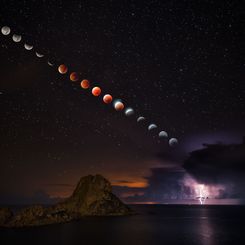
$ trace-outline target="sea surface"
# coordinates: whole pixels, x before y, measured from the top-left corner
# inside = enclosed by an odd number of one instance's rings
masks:
[[[186,205],[135,205],[131,207],[139,213],[137,215],[122,217],[86,217],[79,221],[63,224],[43,226],[41,227],[10,229],[0,229],[0,245],[11,244],[31,244],[36,245],[40,244],[44,245],[48,244],[87,245],[99,244],[128,245],[166,245],[173,244],[186,245],[184,244],[209,245],[230,244],[234,245],[245,244],[245,206],[216,206]]]

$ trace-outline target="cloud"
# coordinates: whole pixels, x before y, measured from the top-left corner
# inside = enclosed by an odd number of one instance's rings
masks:
[[[219,143],[220,144],[206,145],[204,144],[205,148],[204,148],[191,152],[189,157],[186,160],[183,166],[189,174],[193,176],[198,182],[208,185],[222,185],[226,188],[220,191],[220,197],[227,198],[245,198],[245,191],[243,187],[245,184],[245,144],[234,144],[226,145]]]
[[[114,193],[121,197],[124,201],[130,203],[145,202],[150,203],[148,202],[154,203],[165,202],[165,200],[181,200],[191,198],[193,198],[193,194],[188,186],[184,185],[184,181],[186,177],[186,174],[184,170],[179,168],[151,168],[151,174],[149,177],[145,177],[148,183],[148,186],[141,188],[131,188],[127,186],[114,186],[113,189]]]

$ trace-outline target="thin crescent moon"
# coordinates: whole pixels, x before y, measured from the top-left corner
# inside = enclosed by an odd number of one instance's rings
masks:
[[[37,52],[36,51],[36,56],[40,58],[44,56],[44,55]]]
[[[145,117],[141,116],[139,118],[138,116],[137,122],[140,122],[145,120]]]
[[[54,64],[53,64],[49,61],[47,62],[49,66],[54,66]]]

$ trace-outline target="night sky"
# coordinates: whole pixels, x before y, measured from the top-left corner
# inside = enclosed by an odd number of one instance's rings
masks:
[[[245,130],[245,4],[240,1],[201,1],[197,0],[189,1],[178,0],[174,1],[90,1],[12,1],[2,0],[0,14],[1,26],[10,26],[12,35],[5,36],[1,34],[0,43],[0,155],[0,186],[1,202],[23,202],[68,196],[81,176],[100,173],[111,181],[117,194],[126,201],[159,202],[168,198],[183,199],[192,194],[191,190],[185,191],[179,183],[198,183],[198,178],[190,177],[188,171],[181,167],[191,151],[201,148],[203,143],[241,143]],[[135,110],[135,115],[127,118],[123,112],[116,112],[112,105],[103,104],[102,96],[93,97],[90,90],[81,90],[79,82],[71,82],[68,75],[61,75],[56,68],[63,63],[68,66],[69,72],[77,71],[82,79],[86,78],[102,88],[102,94],[109,93],[120,99]],[[170,147],[166,141],[159,140],[158,133],[161,129],[167,131],[170,137],[176,137],[180,143],[175,147]],[[14,33],[22,35],[22,40],[19,44],[11,41]],[[218,192],[226,185],[217,181],[212,194]],[[146,129],[151,122],[158,125],[158,129],[150,132]],[[140,124],[135,121],[139,115],[146,116],[146,121]],[[23,46],[25,42],[34,46],[34,50],[26,51]],[[35,51],[45,54],[43,58],[36,57]],[[54,67],[47,66],[48,59],[54,63]],[[236,177],[236,163],[232,171]],[[245,167],[238,170],[245,175]],[[229,181],[229,186],[237,184]]]

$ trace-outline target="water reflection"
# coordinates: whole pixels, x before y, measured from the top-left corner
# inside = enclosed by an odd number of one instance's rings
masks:
[[[169,205],[149,205],[143,206],[141,205],[134,208],[141,214],[137,215],[124,217],[87,217],[79,221],[65,224],[31,228],[17,229],[0,229],[0,244],[33,244],[37,245],[50,244],[57,244],[61,245],[70,244],[74,245],[79,244],[90,244],[88,245],[107,244],[124,245],[130,244],[153,245],[173,244],[190,245],[197,245],[240,244],[245,245],[244,229],[245,225],[245,207],[206,206],[200,205],[195,206]]]
[[[200,216],[196,218],[199,220],[198,230],[199,236],[198,236],[200,240],[199,239],[199,244],[206,245],[217,245],[214,241],[214,234],[215,232],[213,228],[212,222],[210,222],[210,218],[211,218],[208,207],[202,206],[203,207],[199,209],[200,213]]]

